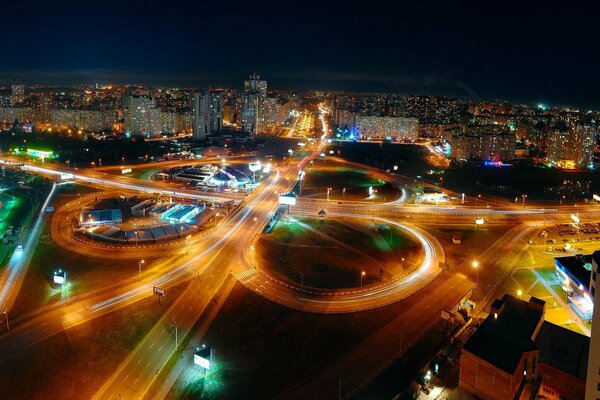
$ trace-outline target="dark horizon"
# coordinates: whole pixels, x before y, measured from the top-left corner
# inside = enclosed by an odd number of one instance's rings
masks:
[[[228,2],[206,1],[191,3],[177,1],[168,7],[156,1],[121,4],[108,2],[100,10],[96,4],[66,1],[51,4],[33,0],[22,4],[6,4],[6,30],[13,34],[0,47],[4,54],[11,54],[0,68],[0,82],[7,84],[19,80],[27,84],[48,84],[139,83],[156,87],[194,87],[217,86],[238,88],[250,72],[257,71],[274,88],[297,90],[325,90],[384,93],[439,95],[464,98],[499,99],[521,103],[600,109],[596,93],[600,92],[600,76],[595,67],[599,57],[593,50],[597,18],[593,9],[566,8],[560,5],[507,4],[503,8],[434,2],[403,4],[387,2],[333,2],[299,5],[284,1]]]

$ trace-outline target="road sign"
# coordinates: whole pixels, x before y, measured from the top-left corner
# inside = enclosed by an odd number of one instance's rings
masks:
[[[153,293],[159,296],[165,296],[165,292],[166,293],[164,289],[157,287],[153,287]]]
[[[209,371],[211,365],[212,353],[212,348],[203,346],[202,348],[198,348],[194,355],[194,364],[199,366]]]
[[[279,196],[279,204],[282,205],[288,205],[295,206],[296,204],[296,197],[293,193],[289,193],[287,194],[283,194]]]

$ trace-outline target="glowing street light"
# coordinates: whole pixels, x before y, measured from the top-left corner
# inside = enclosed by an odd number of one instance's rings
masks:
[[[476,287],[478,286],[478,282],[479,266],[479,262],[476,260],[475,259],[472,263],[472,267],[476,270]]]
[[[146,263],[144,259],[138,261],[139,277],[140,281],[142,279],[141,270],[142,264]]]
[[[363,281],[364,277],[366,274],[366,272],[364,271],[362,271],[360,277],[361,275],[361,283],[360,287],[362,291],[363,285]]]
[[[521,289],[520,288],[517,292],[518,297],[521,298],[521,297],[523,293]]]

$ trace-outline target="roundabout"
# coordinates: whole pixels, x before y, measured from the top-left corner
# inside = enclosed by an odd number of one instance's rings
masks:
[[[348,289],[364,287],[385,283],[409,270],[422,261],[423,254],[422,247],[413,235],[401,228],[387,224],[377,224],[375,228],[371,220],[361,219],[293,217],[282,219],[271,233],[261,235],[256,244],[256,263],[267,273],[290,284],[317,291]]]
[[[135,217],[131,215],[126,215],[119,227],[101,226],[90,229],[78,226],[81,218],[94,217],[91,213],[82,211],[88,209],[116,205],[121,208],[126,207],[117,202],[119,194],[112,192],[97,192],[77,198],[62,205],[53,213],[50,232],[53,240],[61,247],[80,255],[97,258],[114,259],[116,250],[120,259],[160,258],[188,252],[192,245],[212,233],[218,222],[226,218],[228,214],[225,210],[218,212],[207,208],[208,213],[198,225],[185,223],[172,224],[168,223],[159,223],[149,218]],[[158,230],[164,236],[158,240],[149,235]],[[107,232],[117,233],[121,238],[109,237]],[[170,236],[164,235],[165,228],[169,228]]]
[[[421,248],[422,256],[415,264],[386,280],[352,288],[332,290],[326,290],[304,287],[288,280],[280,279],[261,268],[257,263],[257,246],[255,240],[246,252],[246,259],[253,267],[235,275],[239,282],[253,292],[279,304],[305,312],[318,313],[348,313],[368,310],[382,307],[403,300],[423,289],[441,273],[440,262],[445,262],[445,257],[443,247],[436,238],[416,226],[382,218],[376,218],[376,223],[389,225],[401,231],[417,242]],[[350,218],[361,218],[361,216],[346,216]]]

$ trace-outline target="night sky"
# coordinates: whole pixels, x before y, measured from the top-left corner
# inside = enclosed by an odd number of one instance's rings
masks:
[[[600,109],[599,10],[577,5],[571,2],[526,4],[506,2],[490,2],[364,1],[176,1],[21,1],[3,2],[0,79],[4,84],[19,79],[26,83],[141,83],[160,86],[216,86],[239,87],[250,71],[257,71],[275,88],[374,91],[419,94],[437,94],[476,98],[493,98]]]

